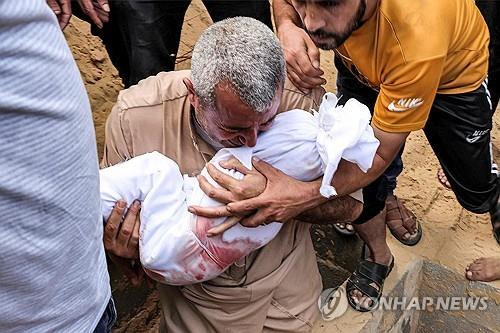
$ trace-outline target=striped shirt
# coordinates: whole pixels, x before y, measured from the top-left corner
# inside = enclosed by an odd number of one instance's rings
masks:
[[[0,332],[90,332],[94,330],[110,298],[109,281],[102,242],[102,222],[100,218],[98,168],[95,137],[89,104],[80,75],[54,15],[44,0],[0,0],[0,211],[2,215],[0,219]]]

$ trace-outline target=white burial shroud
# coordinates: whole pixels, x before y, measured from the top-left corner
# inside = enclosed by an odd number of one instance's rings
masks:
[[[225,218],[209,219],[196,216],[188,212],[187,207],[193,205],[212,207],[222,205],[204,194],[195,178],[182,176],[175,162],[157,152],[151,152],[100,171],[102,214],[106,222],[117,199],[124,199],[130,204],[135,199],[141,200],[140,260],[149,275],[159,282],[174,285],[185,285],[209,280],[217,276],[238,260],[271,241],[281,229],[282,223],[275,222],[254,228],[247,228],[238,223],[219,236],[206,237],[207,230],[224,222]],[[269,163],[286,174],[302,181],[311,181],[324,175],[320,193],[327,198],[337,193],[330,184],[341,157],[355,163],[365,172],[371,167],[374,156],[379,144],[369,124],[370,114],[366,106],[353,99],[349,100],[343,107],[336,107],[337,98],[329,92],[323,98],[319,113],[294,110],[278,114],[270,129],[260,134],[255,147],[225,148],[217,152],[210,162],[220,170],[238,179],[244,176],[235,170],[226,170],[219,166],[219,162],[234,156],[248,168],[252,169],[251,158],[255,156]],[[204,168],[201,172],[214,186],[218,186]]]

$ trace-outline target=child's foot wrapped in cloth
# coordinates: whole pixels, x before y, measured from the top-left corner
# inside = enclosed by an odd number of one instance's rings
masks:
[[[209,280],[219,275],[232,264],[249,253],[265,245],[275,237],[282,226],[276,222],[254,228],[247,228],[238,223],[220,235],[208,237],[206,231],[224,222],[227,218],[209,219],[195,216],[187,211],[188,205],[213,206],[222,205],[204,194],[195,178],[182,176],[175,162],[157,152],[153,152],[132,159],[117,165],[101,170],[101,195],[103,217],[107,219],[116,201],[122,199],[131,202],[135,199],[141,200],[140,260],[149,275],[159,282],[174,285],[185,285]],[[328,93],[323,99],[319,113],[312,114],[302,110],[293,110],[277,115],[271,128],[260,134],[255,147],[226,148],[219,151],[210,162],[220,170],[238,179],[243,178],[242,174],[234,170],[224,170],[218,163],[233,156],[248,168],[252,169],[251,158],[255,156],[267,162],[288,175],[302,181],[311,181],[325,175],[321,192],[326,197],[336,193],[330,183],[341,157],[358,164],[363,172],[370,168],[379,143],[369,125],[370,114],[367,108],[355,100],[348,101],[344,107],[336,107],[336,96]],[[202,173],[213,185],[218,186],[204,168]]]

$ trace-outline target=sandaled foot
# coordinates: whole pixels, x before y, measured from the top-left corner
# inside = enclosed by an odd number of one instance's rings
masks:
[[[493,281],[500,280],[500,257],[491,257],[487,258],[481,258],[477,259],[466,267],[465,274],[466,278],[473,281],[481,281],[488,282]]]
[[[440,183],[446,188],[450,190],[451,190],[451,185],[448,180],[442,168],[439,168],[437,172],[437,178]]]
[[[422,230],[419,222],[414,214],[404,206],[402,201],[394,195],[389,195],[386,201],[386,223],[392,235],[403,244],[409,246],[414,246],[419,242],[422,236]]]
[[[346,285],[347,299],[352,308],[360,312],[365,312],[370,311],[376,307],[382,295],[383,287],[385,280],[392,270],[394,263],[394,259],[392,256],[389,265],[379,264],[370,260],[363,260],[359,263],[357,268],[349,278]]]
[[[333,225],[334,229],[339,233],[343,235],[350,236],[351,236],[355,235],[355,231],[351,223],[336,223],[334,224]]]

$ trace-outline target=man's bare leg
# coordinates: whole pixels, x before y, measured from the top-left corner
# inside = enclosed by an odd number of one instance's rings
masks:
[[[368,259],[383,265],[389,265],[392,260],[392,255],[386,241],[385,209],[382,212],[367,222],[362,224],[354,224],[354,228],[363,241],[366,243],[370,251],[370,258]],[[365,296],[358,290],[354,290],[351,294],[351,296],[356,303],[366,308],[370,307],[371,300]],[[377,285],[372,284],[373,287],[377,288]]]
[[[467,279],[475,281],[481,281],[488,282],[493,281],[500,280],[500,257],[490,257],[486,258],[481,258],[477,259],[472,263],[467,266],[465,271],[465,275]]]
[[[371,253],[370,259],[375,262],[380,264],[387,265],[391,262],[392,256],[391,252],[387,244],[386,239],[385,216],[385,209],[366,223],[360,224],[354,224],[354,228],[363,241],[366,243]]]

